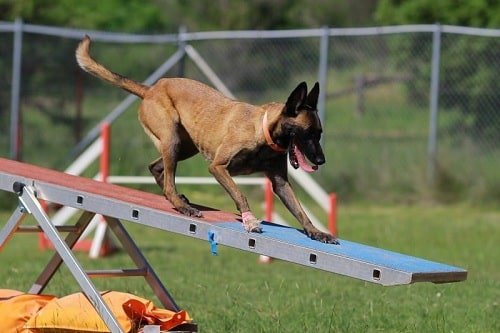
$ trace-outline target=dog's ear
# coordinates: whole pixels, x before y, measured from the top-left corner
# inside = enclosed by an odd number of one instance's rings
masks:
[[[317,81],[314,86],[309,93],[306,100],[306,105],[314,109],[315,111],[317,108],[318,99],[319,93],[319,84]]]
[[[306,82],[301,82],[293,91],[288,98],[288,99],[285,105],[285,113],[289,116],[296,116],[299,108],[302,104],[303,106],[306,101],[307,93],[307,86]]]

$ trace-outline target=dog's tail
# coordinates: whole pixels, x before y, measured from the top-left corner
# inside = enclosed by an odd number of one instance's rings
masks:
[[[112,72],[97,62],[91,57],[89,52],[91,39],[86,35],[85,37],[79,44],[76,50],[76,59],[80,67],[87,72],[97,77],[106,81],[142,98],[143,98],[149,88],[149,87],[138,82],[134,81],[119,74]]]

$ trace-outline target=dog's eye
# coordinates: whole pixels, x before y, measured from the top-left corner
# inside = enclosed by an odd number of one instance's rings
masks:
[[[309,130],[304,133],[303,133],[305,137],[312,139],[317,138],[321,135],[321,131],[313,128],[310,128]]]
[[[316,131],[313,133],[311,133],[310,139],[314,141],[319,141],[321,137],[322,131]]]

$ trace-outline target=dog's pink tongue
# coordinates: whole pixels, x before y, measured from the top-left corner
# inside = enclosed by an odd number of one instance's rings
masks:
[[[312,166],[308,164],[305,157],[300,150],[299,150],[297,145],[294,145],[293,150],[294,148],[294,153],[297,159],[298,165],[299,163],[300,168],[307,172],[313,172],[318,170],[318,166],[316,165]]]

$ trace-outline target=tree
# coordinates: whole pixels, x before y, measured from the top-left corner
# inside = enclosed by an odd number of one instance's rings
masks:
[[[392,24],[422,24],[439,22],[443,24],[488,28],[498,28],[500,25],[500,2],[496,0],[391,0],[380,0],[376,9],[375,18],[378,23],[383,25]]]
[[[90,29],[95,29],[126,32],[157,32],[162,31],[169,26],[160,8],[153,2],[145,3],[140,0],[108,0],[104,1],[98,0],[75,1],[71,0],[0,0],[0,20],[12,20],[19,18],[28,23],[61,26]]]
[[[210,1],[188,0],[105,0],[87,0],[83,1],[65,0],[0,0],[0,20],[13,20],[19,17],[28,23],[127,32],[147,33],[177,31],[179,26],[184,25],[190,30],[283,29],[319,27],[323,25],[340,27],[345,26],[362,26],[373,24],[372,13],[376,6],[378,0],[319,0],[309,3],[298,0],[265,0],[243,1],[217,0]]]

